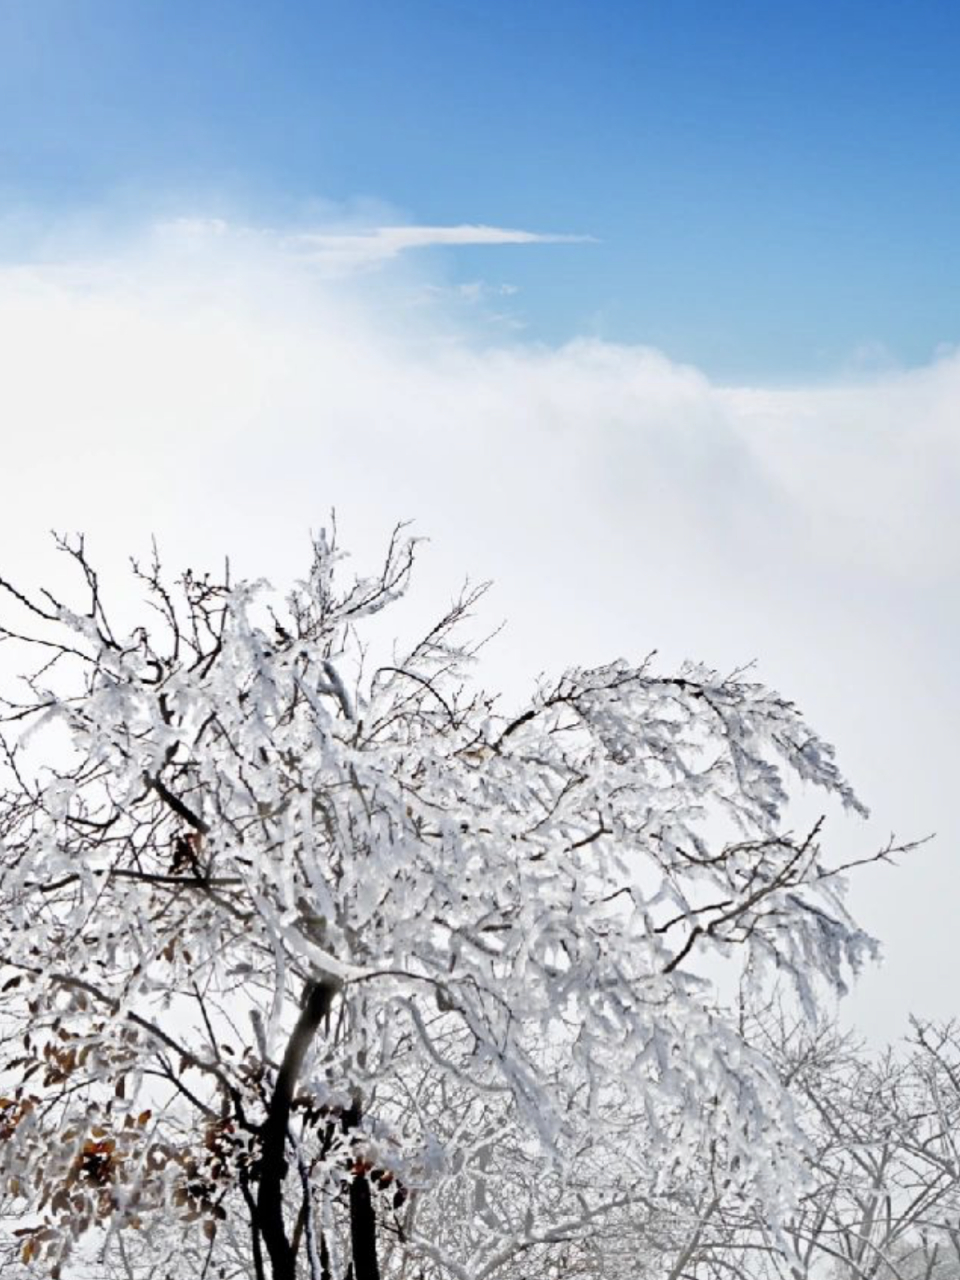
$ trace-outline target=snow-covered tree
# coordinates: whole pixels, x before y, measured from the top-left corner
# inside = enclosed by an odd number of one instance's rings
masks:
[[[933,1280],[956,1276],[960,1250],[960,1056],[955,1028],[915,1025],[912,1038],[876,1051],[826,1021],[815,1027],[772,1005],[751,1021],[749,1035],[776,1067],[793,1100],[795,1117],[803,1135],[801,1151],[805,1173],[799,1196],[779,1231],[772,1232],[762,1205],[745,1203],[739,1195],[719,1194],[699,1200],[708,1211],[692,1216],[682,1194],[676,1197],[661,1265],[652,1271],[682,1280]],[[644,1214],[615,1224],[623,1242],[649,1235]]]
[[[821,855],[821,824],[798,836],[783,825],[791,778],[861,808],[825,745],[791,703],[745,677],[690,664],[673,673],[622,660],[541,683],[527,703],[507,712],[475,682],[476,652],[463,633],[479,592],[464,593],[420,639],[377,656],[383,629],[369,621],[406,591],[415,547],[397,533],[377,574],[345,581],[336,538],[319,537],[305,578],[280,597],[264,584],[186,574],[170,583],[156,561],[134,571],[146,602],[138,626],[118,626],[81,540],[60,545],[76,562],[85,599],[79,606],[2,580],[1,634],[25,678],[4,697],[0,810],[0,1165],[20,1260],[65,1276],[95,1244],[100,1271],[115,1264],[129,1275],[191,1275],[370,1280],[383,1274],[491,1277],[520,1253],[575,1236],[642,1193],[656,1196],[704,1169],[774,1218],[790,1201],[798,1138],[777,1072],[717,1007],[701,966],[711,954],[739,964],[755,991],[775,969],[813,1010],[821,982],[837,990],[872,947],[844,910],[842,877]],[[506,1159],[527,1188],[508,1203],[500,1179]],[[604,1176],[603,1168],[629,1171],[640,1151],[647,1176]]]
[[[789,1227],[811,1274],[818,1275],[817,1264],[829,1259],[835,1280],[933,1280],[957,1272],[960,1255],[960,1048],[954,1025],[938,1027],[915,1023],[911,1038],[882,1052],[870,1053],[848,1037],[824,1037],[816,1050],[810,1037],[796,1037],[798,1045],[812,1046],[793,1053],[795,1090],[804,1125],[812,1139],[808,1158],[813,1182]]]

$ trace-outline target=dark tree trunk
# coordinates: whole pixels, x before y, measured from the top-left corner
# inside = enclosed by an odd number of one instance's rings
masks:
[[[376,1222],[371,1185],[366,1174],[354,1174],[350,1187],[350,1217],[354,1280],[381,1280],[377,1255]]]
[[[350,1217],[350,1230],[352,1262],[347,1274],[348,1280],[381,1280],[377,1253],[376,1214],[372,1197],[372,1188],[366,1173],[357,1169],[352,1175],[349,1197]],[[352,1106],[343,1112],[341,1122],[344,1133],[359,1126],[362,1112],[359,1100],[355,1100]]]
[[[285,1149],[290,1111],[295,1087],[305,1056],[323,1018],[329,1013],[337,987],[334,983],[318,982],[307,985],[301,1011],[286,1049],[262,1130],[262,1155],[257,1210],[258,1226],[270,1260],[273,1280],[296,1280],[296,1252],[287,1237],[283,1217],[283,1184],[287,1170]]]
[[[249,1187],[247,1171],[241,1171],[239,1182],[243,1198],[248,1210],[250,1221],[255,1280],[266,1280],[263,1258],[258,1210]]]

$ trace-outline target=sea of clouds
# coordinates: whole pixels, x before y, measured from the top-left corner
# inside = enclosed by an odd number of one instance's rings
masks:
[[[726,386],[656,350],[584,338],[554,348],[518,338],[508,311],[510,286],[450,287],[406,251],[440,243],[515,243],[528,234],[489,228],[381,228],[367,234],[265,232],[219,222],[183,222],[148,228],[107,250],[51,243],[0,266],[0,573],[23,582],[63,579],[46,531],[85,530],[93,555],[117,576],[128,554],[146,555],[154,533],[173,568],[215,566],[229,553],[236,574],[284,581],[305,567],[308,533],[327,522],[331,507],[360,568],[375,562],[393,523],[408,519],[427,538],[411,614],[426,619],[469,577],[494,580],[477,632],[509,622],[487,651],[486,681],[516,696],[538,672],[659,650],[665,664],[689,655],[726,670],[756,658],[758,676],[795,699],[829,740],[875,816],[867,826],[836,816],[827,827],[842,857],[863,855],[889,836],[938,838],[899,867],[866,872],[852,888],[858,914],[885,941],[886,966],[865,976],[851,1002],[852,1015],[875,1036],[897,1035],[909,1012],[952,1013],[949,987],[937,992],[937,975],[952,971],[959,832],[953,799],[960,689],[956,660],[960,566],[960,355],[947,349],[928,366],[805,386]]]

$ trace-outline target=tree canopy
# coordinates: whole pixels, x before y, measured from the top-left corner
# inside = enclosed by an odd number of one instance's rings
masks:
[[[385,653],[369,622],[407,590],[416,547],[398,530],[376,574],[350,577],[333,535],[316,539],[305,576],[283,594],[264,584],[188,572],[170,581],[158,561],[132,566],[144,603],[137,625],[120,628],[81,540],[60,542],[78,569],[78,603],[1,580],[0,634],[24,678],[3,695],[0,813],[0,1160],[16,1257],[63,1277],[92,1257],[123,1274],[373,1280],[384,1275],[492,1277],[527,1250],[589,1230],[601,1218],[700,1178],[760,1207],[773,1224],[791,1199],[803,1140],[777,1068],[703,976],[712,955],[735,965],[755,998],[785,974],[810,1012],[824,989],[839,990],[874,945],[846,912],[842,869],[824,856],[821,821],[798,835],[785,825],[790,789],[805,783],[863,812],[825,744],[791,703],[740,672],[619,660],[540,682],[526,702],[507,711],[478,681],[479,651],[468,623],[481,592],[467,589],[418,640]],[[516,1192],[502,1195],[508,1165]]]

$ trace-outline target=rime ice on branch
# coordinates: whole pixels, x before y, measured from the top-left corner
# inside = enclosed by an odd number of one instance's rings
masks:
[[[317,539],[307,575],[282,599],[264,584],[186,574],[171,584],[155,562],[134,569],[146,601],[139,627],[117,631],[82,541],[60,545],[75,560],[86,601],[74,607],[3,582],[2,636],[29,674],[3,701],[0,916],[3,1043],[0,1164],[18,1223],[17,1252],[55,1271],[87,1231],[104,1235],[104,1257],[197,1258],[190,1275],[226,1259],[255,1277],[372,1280],[414,1253],[428,1274],[484,1277],[556,1226],[534,1196],[515,1222],[484,1209],[485,1170],[502,1134],[555,1191],[569,1234],[631,1196],[628,1186],[599,1180],[565,1204],[563,1189],[605,1149],[633,1141],[646,1153],[648,1190],[681,1177],[707,1150],[724,1152],[726,1178],[776,1211],[792,1186],[794,1129],[776,1074],[715,1005],[695,966],[711,951],[740,962],[759,989],[772,969],[789,974],[810,1009],[821,981],[838,990],[872,945],[844,910],[841,877],[822,860],[820,824],[801,837],[781,829],[789,781],[799,778],[859,809],[832,756],[790,703],[753,682],[693,665],[665,674],[649,661],[568,672],[509,715],[472,683],[476,654],[462,634],[480,591],[466,592],[422,639],[377,667],[364,658],[365,623],[406,591],[415,547],[397,531],[379,574],[345,583],[336,539]],[[449,1186],[470,1188],[468,1219],[449,1241],[428,1229],[430,1197]],[[624,1116],[635,1116],[643,1137],[624,1132]]]

